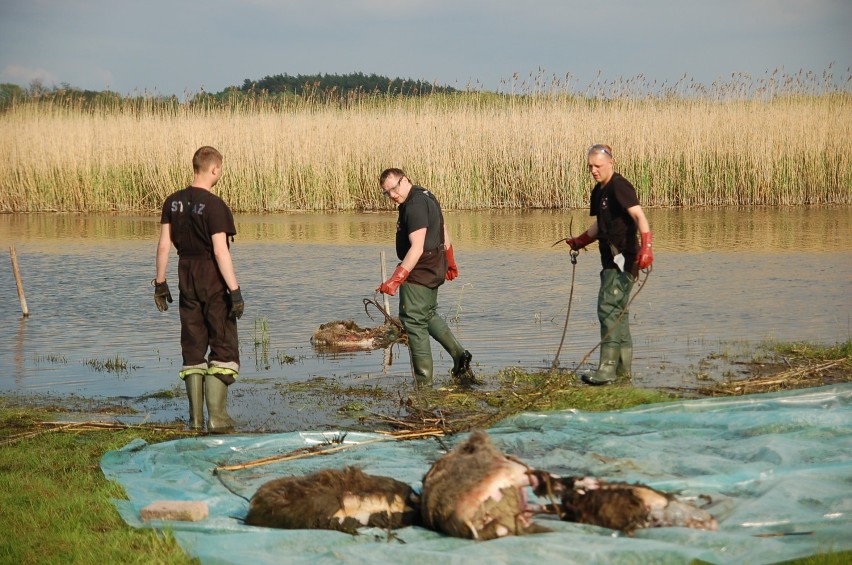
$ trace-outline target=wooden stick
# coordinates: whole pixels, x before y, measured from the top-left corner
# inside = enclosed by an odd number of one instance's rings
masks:
[[[23,286],[16,254],[14,246],[10,246],[10,256],[13,272],[15,278],[17,289],[22,311],[23,317],[28,317],[29,313],[25,297]]]
[[[308,452],[301,448],[285,454],[267,457],[248,462],[241,464],[226,466],[219,466],[214,469],[214,472],[227,471],[232,471],[256,467],[276,462],[292,460],[329,454],[369,444],[392,440],[420,439],[426,437],[439,437],[445,434],[439,431],[428,431],[426,432],[405,432],[356,443],[342,445]]]
[[[381,267],[381,272],[382,282],[387,281],[386,268],[386,258],[385,251],[380,251]],[[383,293],[384,305],[385,311],[390,315],[390,310],[389,299],[387,295]]]

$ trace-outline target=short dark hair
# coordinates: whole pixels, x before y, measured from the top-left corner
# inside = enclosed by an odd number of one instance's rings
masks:
[[[399,168],[388,168],[383,171],[378,179],[381,187],[389,176],[394,176],[403,177],[407,176],[403,170]]]
[[[212,165],[221,165],[223,160],[221,153],[216,149],[210,146],[202,146],[195,153],[192,160],[194,173],[197,173],[208,170]]]

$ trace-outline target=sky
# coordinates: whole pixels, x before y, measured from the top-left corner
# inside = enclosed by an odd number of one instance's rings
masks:
[[[517,83],[532,77],[570,79],[571,88],[578,91],[596,79],[625,80],[642,75],[648,81],[672,84],[683,76],[705,85],[741,72],[758,79],[777,70],[792,75],[802,70],[821,74],[829,69],[848,91],[852,53],[852,0],[132,0],[0,0],[0,82],[28,87],[35,79],[47,87],[67,85],[88,90],[111,90],[124,94],[152,93],[186,98],[202,91],[213,92],[271,75],[364,73],[426,81],[456,87],[507,91],[514,75]]]

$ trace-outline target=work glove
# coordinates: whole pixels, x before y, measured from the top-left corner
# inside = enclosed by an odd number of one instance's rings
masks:
[[[375,291],[394,296],[395,296],[398,287],[406,280],[410,273],[410,272],[400,265],[398,265],[393,274],[389,279],[381,284]]]
[[[594,238],[590,237],[587,232],[583,232],[583,233],[575,238],[573,237],[566,240],[566,244],[568,244],[574,251],[578,251],[584,248],[588,245],[594,242]]]
[[[235,320],[241,318],[244,312],[244,302],[242,297],[240,288],[238,287],[237,289],[229,291],[230,307],[229,316]]]
[[[446,251],[446,255],[448,264],[448,269],[446,275],[446,280],[453,281],[458,275],[458,268],[455,261],[454,257],[453,248],[451,244]]]
[[[165,280],[161,283],[157,283],[155,278],[152,283],[155,289],[154,292],[154,300],[158,310],[162,312],[168,310],[168,303],[172,303],[173,301],[167,282]]]
[[[650,232],[641,233],[641,247],[637,256],[637,262],[639,269],[645,269],[651,266],[653,262],[652,241],[652,233]]]

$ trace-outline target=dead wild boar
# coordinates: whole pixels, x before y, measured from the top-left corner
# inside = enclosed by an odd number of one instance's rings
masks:
[[[534,491],[537,496],[544,497],[556,502],[546,508],[546,512],[557,514],[562,520],[599,526],[621,531],[631,536],[639,528],[664,527],[684,527],[716,531],[718,527],[716,520],[709,512],[669,494],[639,483],[609,482],[593,477],[561,477],[536,470]]]
[[[545,532],[549,530],[531,521],[532,513],[527,503],[526,487],[531,486],[531,471],[524,463],[504,454],[494,447],[487,433],[483,431],[474,431],[469,438],[433,464],[424,478],[421,499],[423,524],[427,527],[456,537],[479,540],[487,540],[506,536]]]
[[[389,322],[373,328],[362,328],[352,320],[344,321],[340,320],[321,324],[311,337],[311,342],[316,348],[334,351],[366,351],[388,347],[393,343],[402,343],[407,342],[407,336],[399,323],[395,324]]]
[[[261,486],[252,497],[245,523],[249,525],[288,529],[329,529],[355,534],[358,527],[368,526],[392,529],[418,524],[420,520],[419,498],[409,485],[388,477],[368,475],[358,468],[350,466],[342,470],[330,469],[303,476],[285,477],[272,480]]]

